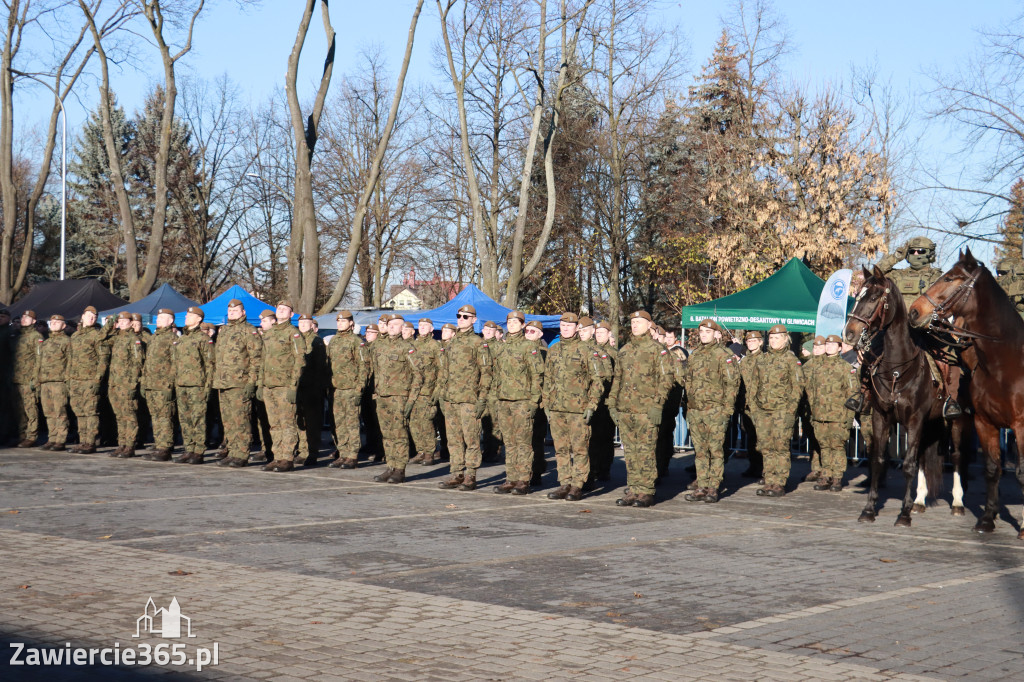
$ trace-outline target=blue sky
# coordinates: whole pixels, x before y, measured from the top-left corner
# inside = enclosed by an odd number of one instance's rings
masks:
[[[797,82],[811,87],[847,78],[851,66],[877,62],[879,72],[912,95],[919,95],[930,87],[926,73],[935,68],[949,70],[966,59],[978,45],[976,29],[1005,25],[1024,9],[1022,2],[1006,0],[984,0],[972,3],[961,0],[864,0],[854,3],[801,0],[781,0],[776,5],[790,30],[794,52],[785,59],[785,72]],[[245,100],[257,105],[282,84],[302,5],[296,0],[267,0],[241,11],[233,0],[216,2],[198,26],[192,51],[182,69],[210,79],[225,73],[238,84]],[[375,43],[383,46],[393,70],[400,64],[413,2],[394,0],[359,2],[333,0],[332,21],[339,37],[334,84],[357,63],[360,50]],[[721,30],[720,15],[728,9],[727,2],[666,2],[655,4],[658,22],[677,26],[689,44],[689,70],[694,73],[706,61]],[[436,2],[424,2],[409,83],[435,81],[432,50],[439,33]],[[309,97],[320,75],[325,44],[317,8],[303,55],[300,89]],[[128,70],[114,73],[114,86],[124,107],[136,109],[153,81],[149,74]],[[68,102],[69,131],[78,129],[95,100],[95,81],[80,86],[78,102]],[[20,97],[19,105],[26,114],[39,110],[38,117],[23,120],[32,127],[48,114],[45,90],[36,88]],[[929,154],[937,159],[954,150],[956,141],[934,127],[921,127],[919,134],[929,139]],[[959,243],[943,243],[943,262],[954,256]],[[158,61],[150,56],[146,69],[159,74]]]

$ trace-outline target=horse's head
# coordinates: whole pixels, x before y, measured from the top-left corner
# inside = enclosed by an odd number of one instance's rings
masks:
[[[958,262],[926,290],[911,306],[908,312],[908,319],[911,325],[917,327],[926,327],[935,319],[943,319],[959,316],[979,275],[985,267],[975,259],[968,247],[965,251],[961,251]]]
[[[872,272],[863,267],[864,283],[857,295],[854,309],[849,315],[844,331],[844,337],[847,342],[862,348],[867,347],[875,334],[893,321],[899,297],[895,285],[878,267],[874,266]]]

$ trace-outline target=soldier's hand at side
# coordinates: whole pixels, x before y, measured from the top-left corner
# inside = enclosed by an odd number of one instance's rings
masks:
[[[654,407],[649,410],[647,414],[651,422],[655,426],[660,426],[661,422],[662,414],[662,409],[659,407]]]
[[[410,401],[404,405],[403,412],[403,416],[407,424],[412,414],[414,402]]]
[[[619,419],[619,415],[617,409],[609,406],[609,412],[612,419],[615,424],[618,425]]]
[[[350,404],[354,407],[359,407],[361,404],[361,392],[355,391],[349,396]]]
[[[256,388],[255,384],[246,384],[243,388],[243,394],[244,398],[251,401],[255,397],[256,393]]]
[[[290,388],[286,393],[286,401],[291,404],[296,404],[297,400],[297,388]]]
[[[477,400],[475,407],[475,419],[481,419],[486,412],[486,404],[484,400]]]
[[[591,408],[587,408],[583,415],[583,419],[586,424],[591,424],[595,411]]]
[[[538,406],[535,404],[531,404],[529,408],[529,414],[530,418],[535,418],[536,414],[538,410]]]
[[[256,388],[255,393],[256,400],[263,401],[263,390],[262,386]]]

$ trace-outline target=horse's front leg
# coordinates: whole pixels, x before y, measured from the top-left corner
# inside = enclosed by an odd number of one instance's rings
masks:
[[[911,511],[914,514],[923,514],[926,510],[926,500],[929,492],[923,469],[918,468],[916,479],[916,494]]]
[[[965,516],[965,510],[963,502],[964,488],[962,484],[961,468],[963,431],[964,427],[964,417],[959,417],[950,422],[950,455],[953,471],[953,484],[951,514],[955,516]]]
[[[884,460],[884,452],[887,444],[890,425],[890,415],[884,414],[876,407],[872,414],[872,437],[868,447],[870,462],[870,485],[866,503],[858,519],[859,522],[874,522],[877,512],[876,506],[878,497],[878,490],[881,479],[886,473],[886,464]]]
[[[976,412],[975,419],[975,425],[982,451],[985,458],[986,502],[983,515],[976,523],[974,530],[980,533],[990,533],[994,531],[994,520],[999,510],[999,492],[998,487],[1002,469],[999,442],[999,430]]]

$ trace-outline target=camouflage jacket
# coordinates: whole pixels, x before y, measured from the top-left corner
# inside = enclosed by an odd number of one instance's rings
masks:
[[[594,356],[594,352],[587,343],[574,336],[567,339],[563,338],[549,348],[545,368],[543,395],[544,408],[549,411],[582,413],[588,409],[597,409],[604,390],[604,385],[598,370],[600,363]]]
[[[414,397],[418,395],[423,381],[416,354],[416,350],[413,343],[404,339],[387,337],[380,338],[371,345],[371,358],[375,380],[375,391],[378,396],[385,397],[391,396]]]
[[[487,400],[492,374],[488,344],[470,328],[458,331],[441,353],[437,384],[434,395],[434,399],[455,403],[474,403]]]
[[[890,254],[882,259],[879,263],[879,267],[889,278],[893,280],[907,307],[908,307],[935,282],[941,277],[943,272],[932,266],[927,266],[916,270],[912,268],[898,268],[894,267],[901,261],[895,254]]]
[[[1015,274],[1008,274],[997,278],[997,281],[1014,305],[1018,312],[1024,313],[1024,276]]]
[[[760,353],[753,364],[751,379],[752,396],[758,410],[779,411],[788,414],[795,414],[803,391],[803,379],[802,364],[788,348],[777,351],[773,350]]]
[[[173,344],[173,354],[175,385],[183,387],[204,387],[208,390],[212,384],[214,352],[214,341],[205,334],[198,326],[185,330],[182,334]]]
[[[675,378],[672,353],[647,334],[632,337],[624,347],[619,350],[612,391],[608,399],[608,408],[624,413],[633,414],[646,414],[653,410],[662,408],[674,383]]]
[[[173,356],[174,344],[177,340],[176,328],[172,325],[167,327],[158,329],[146,342],[146,361],[143,366],[141,387],[146,390],[171,390],[174,385],[174,361]]]
[[[844,407],[844,402],[857,391],[859,384],[856,370],[839,355],[833,356],[822,355],[816,358],[804,371],[805,387],[811,411],[811,417],[814,421],[852,423],[853,413]]]
[[[299,385],[299,390],[315,395],[322,394],[326,387],[327,373],[327,360],[326,345],[315,331],[311,330],[302,336],[306,345],[306,357],[305,364]]]
[[[420,396],[432,397],[435,390],[439,368],[441,349],[440,345],[433,337],[429,336],[418,336],[413,343],[417,351],[417,360],[423,376],[423,381],[420,391]]]
[[[13,384],[38,384],[40,365],[41,347],[45,338],[32,326],[21,328],[13,338],[11,346],[12,380]]]
[[[716,342],[698,346],[692,351],[680,374],[686,391],[689,409],[698,410],[732,409],[740,386],[741,376],[731,351]]]
[[[606,384],[611,381],[614,373],[614,366],[606,352],[605,348],[598,344],[593,338],[587,341],[579,341],[587,346],[592,354],[592,361],[599,376]]]
[[[214,367],[212,387],[216,389],[240,388],[257,383],[262,353],[262,341],[257,329],[243,318],[229,321],[218,330],[217,340],[214,346]]]
[[[111,348],[111,361],[108,382],[111,386],[120,386],[133,388],[137,386],[141,377],[145,360],[146,345],[141,334],[135,333],[132,329],[119,330],[112,338]]]
[[[541,400],[545,368],[541,350],[520,332],[513,334],[508,334],[503,342],[491,347],[492,355],[492,382],[489,395],[492,400],[517,401],[529,401],[535,405]]]
[[[103,327],[93,326],[81,328],[72,334],[70,341],[70,356],[68,364],[68,377],[72,380],[84,381],[98,383],[102,381],[107,369],[110,355],[110,351],[107,340],[115,330],[111,322],[112,316]]]
[[[62,382],[67,382],[67,367],[70,354],[70,337],[62,331],[58,333],[52,333],[41,345],[39,383]]]
[[[258,380],[259,385],[265,387],[285,387],[297,389],[305,362],[306,344],[297,328],[289,322],[275,324],[264,332],[262,337],[263,343],[262,358]]]
[[[327,346],[328,371],[333,386],[336,391],[361,391],[366,387],[368,371],[369,349],[365,342],[350,330],[336,334]]]
[[[598,344],[598,347],[606,357],[611,370],[611,377],[605,381],[604,391],[602,399],[606,402],[614,387],[616,367],[618,360],[619,349],[609,343],[604,345]]]
[[[741,359],[739,368],[742,380],[741,392],[744,398],[743,407],[744,411],[749,412],[758,408],[753,398],[753,368],[759,356],[762,355],[762,350],[753,352],[748,351]]]

